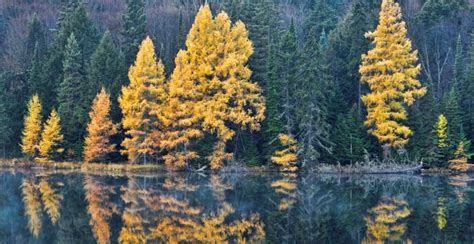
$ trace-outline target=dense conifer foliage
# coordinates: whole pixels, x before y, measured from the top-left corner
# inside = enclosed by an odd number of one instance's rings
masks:
[[[231,0],[211,1],[204,5],[199,1],[145,1],[117,0],[55,1],[22,1],[16,5],[9,2],[0,5],[0,142],[5,157],[25,156],[74,160],[99,161],[111,159],[139,164],[147,163],[163,164],[172,169],[209,167],[216,170],[235,163],[246,165],[280,165],[282,170],[308,169],[321,164],[352,164],[368,158],[395,157],[403,151],[410,159],[447,167],[450,160],[469,162],[474,138],[474,7],[466,0],[447,1],[359,0],[235,1]],[[123,153],[123,157],[107,157],[113,149]],[[92,149],[100,149],[96,156]],[[41,121],[50,115],[48,122]]]

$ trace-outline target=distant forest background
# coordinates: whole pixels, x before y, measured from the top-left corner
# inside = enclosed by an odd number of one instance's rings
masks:
[[[378,22],[378,15],[381,1],[377,0],[239,0],[208,0],[214,14],[224,10],[235,20],[242,20],[246,25],[255,50],[249,64],[254,73],[253,80],[262,86],[270,112],[272,100],[268,98],[269,54],[270,46],[284,47],[280,41],[293,32],[295,36],[295,46],[288,45],[286,49],[277,48],[287,60],[280,59],[273,62],[287,62],[288,67],[305,67],[306,49],[311,41],[310,32],[318,42],[323,34],[327,40],[324,57],[325,80],[335,85],[334,92],[341,101],[326,100],[323,119],[325,123],[318,127],[324,131],[314,132],[319,138],[310,141],[316,150],[308,161],[337,161],[345,163],[362,160],[366,152],[381,155],[381,149],[377,142],[363,127],[364,107],[360,105],[359,96],[368,89],[359,83],[358,67],[361,57],[370,47],[370,41],[363,36],[365,32],[373,30]],[[399,0],[408,30],[408,35],[419,54],[419,59],[423,69],[420,78],[424,86],[429,86],[429,93],[411,108],[408,123],[415,133],[406,147],[410,156],[420,158],[429,157],[428,152],[433,145],[432,131],[440,112],[451,112],[448,95],[453,88],[456,78],[462,79],[466,89],[457,89],[456,100],[457,112],[453,115],[447,115],[449,121],[463,128],[463,136],[468,140],[474,140],[473,107],[465,101],[474,99],[468,89],[472,89],[474,81],[474,53],[472,49],[474,41],[474,0]],[[65,0],[0,0],[0,132],[0,143],[3,147],[4,156],[19,155],[19,143],[27,101],[34,91],[32,87],[32,68],[35,60],[41,64],[41,81],[50,82],[58,78],[47,75],[61,75],[49,69],[48,65],[58,48],[61,30],[58,26],[67,11]],[[146,32],[154,41],[158,57],[164,61],[167,75],[174,69],[174,59],[179,49],[184,47],[184,40],[194,20],[194,16],[204,0],[145,0]],[[104,32],[109,31],[115,46],[128,67],[133,59],[129,58],[127,34],[124,30],[124,17],[127,13],[127,0],[83,0],[92,27],[87,27],[87,21],[83,22],[82,30],[92,32],[88,34],[75,33],[81,43],[83,37],[89,38],[83,49],[84,62],[90,72],[90,59],[99,43]],[[239,134],[232,149],[240,160],[253,164],[259,164],[275,151],[269,146],[272,131],[267,121],[258,135]],[[50,96],[43,94],[45,115],[56,105],[54,99],[55,94]],[[123,68],[117,75],[120,84],[127,84],[127,68]],[[300,142],[304,143],[303,126],[295,125],[294,131]],[[113,99],[119,94],[112,91]],[[144,38],[138,36],[136,43]],[[297,74],[294,79],[303,79]],[[41,60],[33,59],[36,54]],[[63,69],[60,62],[58,69]]]

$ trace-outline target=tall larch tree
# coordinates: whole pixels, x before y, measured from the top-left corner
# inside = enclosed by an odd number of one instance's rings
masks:
[[[226,144],[235,134],[235,129],[228,125],[229,123],[241,128],[257,132],[260,128],[260,123],[264,118],[265,103],[259,86],[250,80],[252,72],[247,65],[248,59],[253,54],[252,43],[248,38],[248,34],[244,24],[239,21],[233,25],[225,12],[218,14],[213,20],[208,4],[199,10],[210,13],[205,16],[211,16],[211,27],[216,35],[198,36],[198,41],[202,41],[201,45],[210,42],[212,52],[210,56],[204,60],[203,64],[207,64],[213,72],[209,73],[204,69],[204,74],[198,74],[201,78],[201,83],[198,87],[200,93],[204,94],[202,103],[198,103],[198,112],[202,119],[202,129],[216,136],[217,140],[213,152],[209,157],[211,169],[219,169],[225,160],[230,160],[233,155],[226,152]],[[191,40],[187,49],[192,53],[192,43]],[[191,30],[190,37],[194,37]]]
[[[41,140],[39,144],[39,155],[40,161],[45,160],[49,160],[53,159],[56,155],[60,154],[64,151],[61,146],[62,140],[63,142],[64,137],[61,132],[60,118],[57,112],[53,109],[49,117],[44,126],[43,130],[41,134]]]
[[[366,106],[368,114],[366,118],[366,125],[370,127],[370,131],[383,145],[385,156],[388,156],[391,148],[396,148],[405,145],[412,132],[409,127],[400,123],[407,119],[407,112],[405,107],[413,104],[416,98],[422,97],[426,92],[426,88],[423,88],[417,77],[421,71],[421,67],[418,63],[417,51],[412,50],[411,42],[407,36],[406,24],[402,19],[400,5],[393,0],[383,0],[380,13],[379,23],[375,31],[367,33],[366,37],[374,39],[374,46],[367,54],[362,56],[362,61],[360,68],[361,80],[368,84],[370,91],[367,95],[363,96],[362,100]]]
[[[42,119],[41,115],[42,109],[40,101],[38,95],[33,95],[28,104],[28,112],[24,120],[24,126],[22,139],[21,146],[22,152],[26,155],[32,160],[38,153],[40,138]]]
[[[107,31],[103,35],[99,44],[95,52],[92,54],[90,64],[88,68],[88,76],[90,87],[89,95],[95,96],[100,90],[101,86],[110,92],[111,100],[111,116],[114,121],[118,121],[120,118],[120,108],[119,110],[117,99],[120,94],[121,87],[126,83],[127,77],[126,78],[127,69],[120,53],[112,38],[111,33]]]
[[[84,66],[82,58],[82,54],[74,34],[72,33],[66,46],[65,57],[63,64],[63,71],[64,77],[58,89],[58,99],[59,107],[58,112],[63,121],[61,121],[65,138],[65,146],[68,151],[69,156],[78,158],[81,154],[85,129],[87,122],[87,110],[86,106],[88,99],[88,89],[87,80],[84,74]]]
[[[87,136],[85,140],[84,157],[84,162],[101,161],[105,160],[108,154],[114,151],[116,146],[110,143],[110,137],[117,133],[117,126],[110,120],[110,109],[111,105],[110,96],[103,87],[102,89],[97,95],[93,102],[91,111],[89,113],[90,121],[87,128]]]
[[[139,49],[140,42],[145,39],[146,35],[146,24],[147,26],[145,11],[145,2],[142,0],[127,0],[127,9],[123,17],[123,31],[122,29],[123,42],[122,44],[124,52],[125,57],[126,65],[130,65],[133,64],[136,55]]]
[[[161,61],[157,61],[154,46],[151,38],[147,37],[143,41],[141,45],[134,64],[130,67],[128,75],[130,82],[128,86],[122,88],[122,93],[119,99],[119,103],[123,116],[122,123],[127,135],[122,144],[124,148],[122,153],[127,154],[130,163],[138,162],[140,156],[145,163],[149,160],[150,156],[155,156],[159,149],[159,135],[155,135],[160,131],[158,129],[161,123],[159,114],[153,114],[165,99],[166,92],[165,83],[164,66]]]

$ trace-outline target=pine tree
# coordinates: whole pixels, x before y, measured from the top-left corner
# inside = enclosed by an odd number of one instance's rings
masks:
[[[146,35],[146,24],[147,26],[145,11],[145,4],[143,0],[127,0],[127,9],[123,17],[123,29],[122,33],[123,37],[123,46],[125,57],[126,65],[132,65],[139,49],[139,45],[141,41],[145,39]]]
[[[282,149],[275,152],[274,156],[272,156],[271,161],[280,166],[280,170],[284,172],[294,172],[298,170],[297,161],[298,157],[297,156],[297,147],[298,149],[297,143],[299,142],[292,137],[285,134],[280,134],[278,138],[282,147]]]
[[[351,110],[347,114],[339,116],[337,120],[338,122],[334,129],[335,131],[333,136],[334,146],[334,157],[336,161],[342,164],[351,164],[362,161],[365,153],[365,147],[363,126],[362,122],[358,117],[357,110],[357,106],[353,106]]]
[[[66,51],[69,39],[73,32],[81,55],[78,58],[82,64],[87,64],[91,55],[96,48],[98,39],[97,31],[92,21],[87,14],[83,1],[71,1],[65,5],[60,14],[60,18],[58,22],[58,30],[51,48],[49,57],[45,64],[42,79],[45,84],[45,90],[49,91],[48,95],[42,99],[45,110],[49,110],[57,104],[57,99],[59,95],[59,87],[64,79],[63,75],[64,70],[63,63],[66,58]],[[83,80],[84,84],[88,80]],[[87,112],[85,112],[85,116],[87,116]]]
[[[406,36],[407,32],[405,23],[402,19],[400,6],[392,0],[383,0],[381,8],[379,24],[374,32],[367,33],[366,36],[374,39],[374,48],[365,55],[362,56],[362,62],[360,68],[361,80],[367,83],[370,89],[370,93],[364,96],[362,99],[368,110],[366,125],[370,127],[370,132],[383,144],[386,157],[390,149],[404,145],[408,142],[408,138],[412,133],[411,129],[400,122],[407,119],[407,113],[405,107],[413,104],[416,98],[423,96],[426,92],[426,88],[422,88],[420,83],[416,78],[420,72],[421,68],[417,63],[418,60],[416,51],[412,51],[411,42]]]
[[[143,156],[144,163],[147,163],[147,158],[154,155],[158,152],[159,144],[158,126],[161,125],[160,119],[161,115],[156,110],[164,100],[166,92],[165,85],[164,66],[160,59],[157,63],[153,42],[148,36],[140,46],[135,63],[130,67],[128,75],[130,82],[128,86],[122,88],[122,93],[119,99],[119,104],[122,110],[123,118],[122,123],[127,132],[128,137],[123,141],[122,146],[124,147],[123,154],[127,154],[130,163],[136,162],[140,156]]]
[[[21,146],[23,153],[32,159],[37,155],[39,142],[40,142],[41,124],[42,123],[41,118],[41,113],[42,107],[38,95],[33,95],[28,104],[28,112],[25,118],[24,123],[24,127]]]
[[[278,148],[278,136],[283,130],[283,123],[280,117],[280,91],[281,85],[278,78],[278,69],[277,50],[278,46],[273,46],[270,51],[269,64],[269,69],[267,81],[266,96],[266,112],[265,116],[266,118],[263,123],[263,132],[264,142],[263,151],[265,159],[270,162],[271,157]]]
[[[299,136],[298,140],[300,144],[298,152],[303,167],[309,165],[319,163],[322,155],[332,153],[332,143],[329,138],[330,126],[327,122],[327,105],[333,89],[328,83],[325,52],[328,45],[324,29],[320,37],[316,37],[308,36],[305,43],[304,52],[300,69],[302,73],[299,78],[296,92],[298,98],[297,105],[296,114],[298,122]]]
[[[284,133],[292,137],[296,130],[297,121],[295,121],[296,98],[292,95],[296,92],[297,83],[294,81],[298,80],[298,67],[297,62],[299,58],[299,53],[298,51],[296,34],[294,25],[292,20],[290,28],[283,37],[281,41],[280,52],[278,58],[278,77],[280,85],[279,90],[281,92],[280,97],[280,119],[283,119],[284,123]]]
[[[90,121],[87,128],[87,136],[85,140],[84,157],[84,161],[88,162],[105,160],[107,155],[115,150],[115,145],[110,143],[110,137],[117,133],[117,126],[110,120],[110,109],[111,105],[110,96],[103,87],[102,89],[97,95],[93,102],[92,108],[89,113]]]
[[[461,106],[461,111],[463,111],[463,121],[466,135],[469,140],[474,141],[474,99],[472,99],[472,94],[474,94],[474,32],[471,36],[471,42],[470,49],[468,54],[469,58],[469,61],[466,68],[466,77],[460,86],[462,91],[460,95],[461,101],[462,101]]]
[[[371,0],[356,0],[351,5],[346,15],[341,20],[330,34],[328,40],[328,53],[330,65],[330,72],[339,92],[342,96],[342,101],[345,105],[336,105],[330,110],[339,114],[345,114],[352,104],[356,103],[359,115],[361,112],[361,102],[360,98],[364,90],[358,72],[359,66],[361,62],[361,55],[367,52],[370,47],[370,41],[364,38],[364,34],[373,28],[374,23],[378,13],[378,6]]]
[[[48,96],[50,92],[48,89],[47,83],[44,82],[42,78],[43,70],[43,61],[40,55],[40,52],[38,42],[34,50],[33,55],[31,58],[31,67],[28,71],[28,80],[27,80],[29,92],[31,94],[37,94],[41,98],[46,97]]]
[[[91,85],[89,95],[93,96],[99,92],[101,86],[110,91],[110,95],[113,99],[111,105],[111,116],[114,121],[118,121],[120,118],[120,110],[116,98],[119,96],[121,87],[124,85],[127,78],[125,77],[126,71],[125,65],[119,51],[113,41],[111,34],[107,31],[103,35],[99,44],[95,52],[92,54],[90,64],[88,68],[88,74],[89,84]],[[93,101],[91,97],[89,101]]]
[[[462,114],[459,107],[458,103],[459,99],[455,88],[453,87],[449,93],[445,94],[442,103],[442,107],[441,111],[446,117],[450,124],[449,129],[449,134],[451,135],[453,142],[457,143],[462,140],[464,135],[462,123]]]
[[[64,138],[61,132],[60,119],[56,111],[53,109],[49,117],[44,126],[43,130],[41,134],[41,140],[39,144],[39,151],[40,161],[45,160],[50,160],[54,158],[58,154],[62,153],[63,149],[60,146]]]
[[[23,63],[26,68],[30,68],[33,61],[32,57],[35,55],[37,59],[43,60],[47,50],[46,39],[42,24],[38,17],[36,13],[35,13],[32,18],[28,24],[28,32],[26,38],[24,51],[23,56]]]
[[[4,159],[6,156],[6,149],[8,144],[10,143],[13,132],[9,125],[10,123],[8,116],[6,107],[4,103],[3,99],[0,99],[0,148],[2,151],[1,155]]]
[[[73,32],[68,40],[68,42],[65,53],[65,57],[63,65],[63,70],[64,78],[59,87],[58,92],[58,99],[59,107],[58,112],[62,120],[62,126],[64,131],[65,141],[65,147],[71,151],[68,151],[68,156],[77,157],[81,154],[85,128],[88,119],[87,116],[87,110],[85,107],[88,102],[88,88],[87,81],[84,75],[84,65],[82,61],[82,55],[74,34]]]

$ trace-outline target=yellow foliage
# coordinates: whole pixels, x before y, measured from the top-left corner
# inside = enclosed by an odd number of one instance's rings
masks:
[[[64,199],[63,198],[62,194],[58,193],[51,188],[49,184],[46,180],[41,180],[39,184],[39,190],[41,194],[41,198],[45,209],[50,218],[52,223],[56,224],[60,216],[60,208],[61,204],[60,201]]]
[[[40,140],[41,126],[41,110],[42,110],[40,101],[38,95],[34,95],[30,100],[28,104],[28,112],[24,120],[24,127],[21,145],[22,152],[28,156],[28,157],[33,158],[37,155],[38,149],[38,145]]]
[[[87,136],[85,140],[84,157],[85,162],[103,160],[107,154],[113,152],[115,149],[115,145],[110,144],[110,137],[117,133],[117,127],[111,120],[109,115],[110,111],[110,96],[103,88],[97,95],[93,102],[92,109],[89,114],[90,118],[90,122],[87,128]]]
[[[411,42],[407,37],[406,23],[402,19],[400,5],[393,0],[383,0],[380,13],[379,23],[375,31],[367,33],[366,37],[374,39],[374,48],[369,51],[366,55],[362,55],[362,62],[359,69],[362,81],[368,84],[371,92],[361,98],[367,108],[368,115],[365,124],[370,127],[370,131],[379,141],[392,148],[406,144],[412,132],[410,128],[400,123],[402,121],[407,119],[407,114],[405,106],[409,106],[413,104],[416,98],[423,96],[426,92],[426,88],[422,87],[417,77],[421,71],[421,67],[418,63],[417,51],[413,51]]]
[[[279,210],[285,210],[293,206],[296,202],[296,193],[297,189],[296,176],[295,174],[285,174],[282,179],[279,179],[272,182],[271,186],[274,190],[275,192],[283,195],[283,197],[280,201],[279,206],[278,205]]]
[[[449,169],[456,171],[463,172],[464,172],[468,171],[470,167],[468,163],[468,157],[466,153],[465,146],[464,142],[462,140],[458,145],[458,146],[454,154],[454,159],[450,160],[449,161]]]
[[[25,213],[28,218],[28,223],[29,229],[33,236],[37,237],[41,231],[42,224],[41,219],[41,203],[39,193],[36,186],[32,181],[25,179],[21,185],[23,200],[25,207]]]
[[[169,86],[169,104],[166,115],[170,128],[171,137],[167,135],[165,140],[170,139],[165,144],[166,149],[173,154],[166,159],[167,164],[172,163],[173,156],[178,152],[189,152],[190,139],[201,137],[204,131],[217,137],[217,143],[214,148],[214,153],[209,157],[211,169],[219,169],[223,162],[232,158],[232,154],[224,152],[227,142],[232,139],[235,134],[234,127],[228,125],[232,124],[255,131],[260,130],[260,123],[264,118],[265,103],[259,86],[250,81],[251,71],[247,65],[248,58],[253,54],[252,45],[245,27],[241,21],[232,26],[230,19],[225,13],[221,13],[214,19],[207,3],[199,9],[186,41],[186,49],[179,52],[176,59],[176,67],[172,75]],[[180,160],[174,164],[178,166],[186,165],[181,154]],[[195,158],[195,154],[190,152],[190,157],[183,157],[187,160]]]
[[[441,196],[438,200],[437,219],[437,223],[439,230],[443,230],[446,227],[447,223],[446,208],[445,203],[446,205],[446,199],[442,197]]]
[[[367,226],[367,236],[365,242],[373,242],[382,243],[385,241],[399,241],[406,231],[406,224],[401,222],[411,214],[411,210],[405,200],[394,198],[390,199],[386,199],[382,201],[376,206],[369,210],[369,215],[365,218]]]
[[[53,109],[43,129],[39,146],[40,157],[44,159],[50,159],[52,153],[62,153],[63,149],[58,146],[63,140],[63,135],[61,134],[60,119],[55,109]]]
[[[439,114],[438,120],[436,126],[437,144],[438,148],[442,149],[446,149],[448,146],[447,141],[448,137],[447,132],[448,122],[446,118],[442,113],[440,116]]]
[[[156,153],[160,145],[159,139],[161,134],[158,128],[162,123],[160,120],[162,103],[166,96],[166,91],[164,70],[164,66],[161,61],[157,62],[154,47],[151,38],[147,37],[140,46],[135,63],[130,67],[128,75],[130,83],[127,87],[123,87],[119,102],[123,115],[122,123],[127,132],[128,137],[123,141],[122,145],[125,149],[121,152],[127,154],[130,162],[135,162],[139,156],[143,155],[146,161],[147,155],[152,155]]]
[[[111,186],[101,184],[97,181],[91,176],[85,176],[85,184],[84,184],[86,199],[88,203],[88,211],[91,217],[90,224],[92,228],[94,237],[98,244],[104,244],[111,243],[110,240],[111,233],[110,226],[108,222],[111,218],[114,212],[117,212],[117,208],[116,204],[112,203],[110,198],[110,194],[114,192]]]
[[[288,172],[294,172],[298,170],[297,163],[297,142],[292,136],[285,134],[280,134],[278,138],[281,144],[283,145],[284,149],[275,152],[274,156],[270,157],[273,162],[281,167],[281,171]]]

